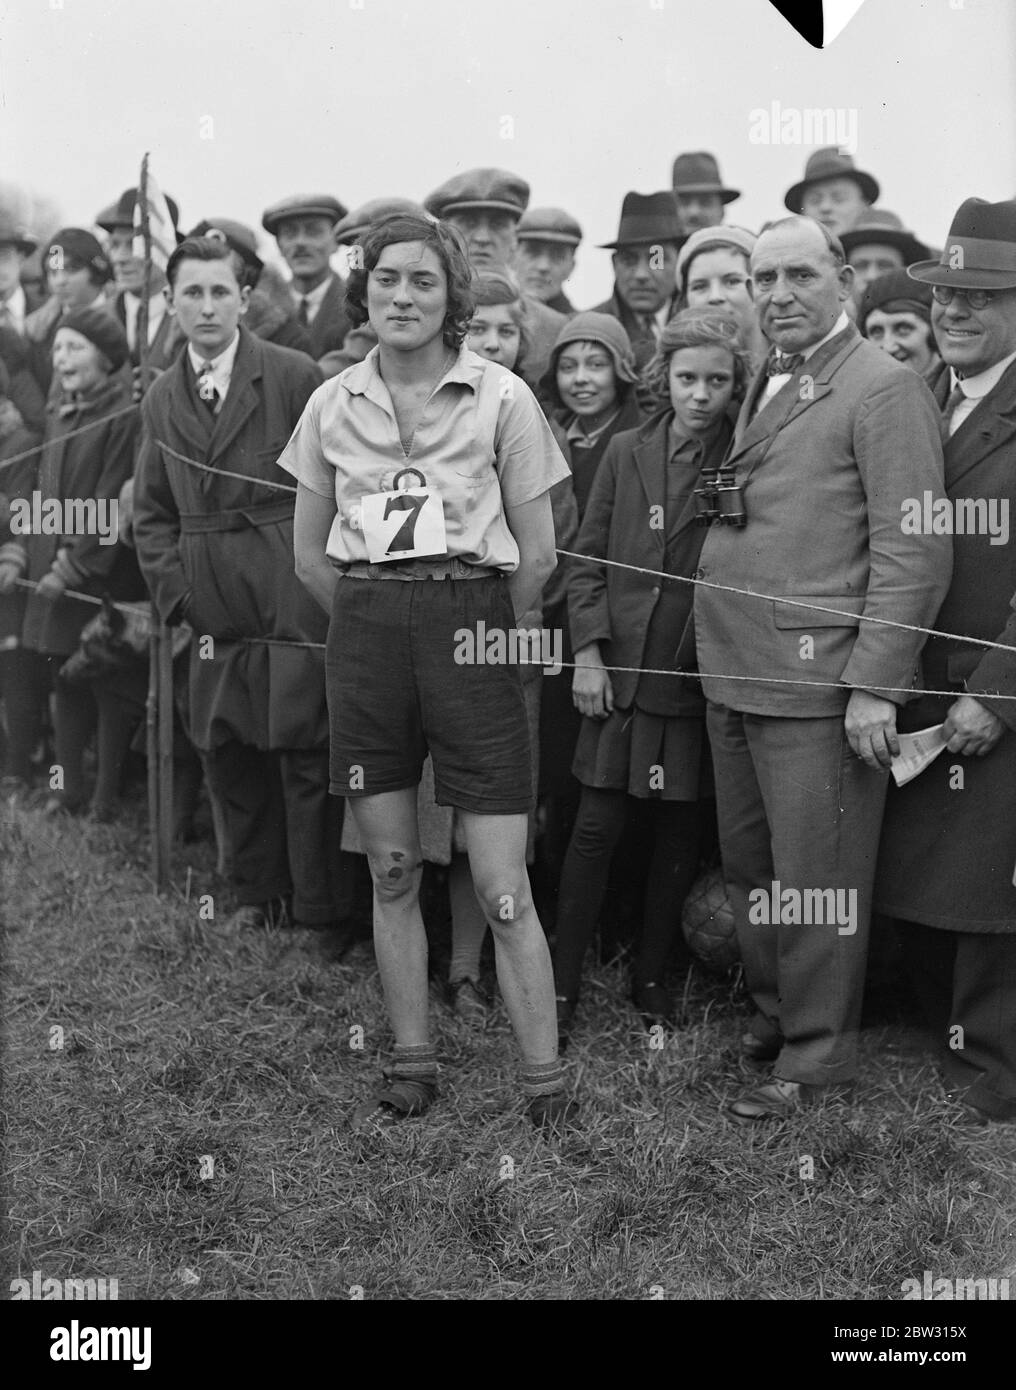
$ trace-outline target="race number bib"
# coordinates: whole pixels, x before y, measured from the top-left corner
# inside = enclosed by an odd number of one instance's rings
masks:
[[[360,499],[360,515],[363,534],[370,563],[380,563],[447,555],[447,545],[443,505],[441,496],[427,486],[424,475],[415,469],[403,469],[394,479],[395,490],[365,495]],[[400,484],[410,474],[420,479],[421,486],[401,488]]]

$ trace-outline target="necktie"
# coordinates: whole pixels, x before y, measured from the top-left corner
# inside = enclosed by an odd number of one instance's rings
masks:
[[[953,424],[953,417],[958,406],[967,399],[960,382],[956,383],[946,403],[943,417],[947,436],[951,436],[959,426]]]
[[[299,324],[305,328],[309,327],[309,298],[305,296],[301,298],[297,316]]]
[[[204,361],[197,377],[198,395],[211,415],[217,415],[220,407],[220,399],[213,379],[211,362]]]
[[[805,360],[802,354],[784,354],[778,349],[772,348],[768,354],[766,368],[768,377],[796,373],[803,365]]]

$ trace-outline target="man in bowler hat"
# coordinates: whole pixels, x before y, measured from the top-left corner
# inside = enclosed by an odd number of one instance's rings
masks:
[[[928,690],[952,693],[924,696],[908,708],[902,727],[912,730],[942,725],[947,749],[911,783],[890,788],[876,886],[876,907],[898,920],[906,960],[931,1027],[936,1053],[961,1118],[969,1122],[1016,1121],[1016,703],[1016,553],[1009,526],[1016,507],[1016,200],[993,203],[970,197],[957,210],[941,257],[910,266],[910,278],[933,288],[932,325],[943,361],[933,385],[945,438],[945,515],[955,535],[953,580],[930,627],[953,636],[932,636],[923,653],[923,684]],[[976,645],[963,637],[1001,644],[1006,650]]]

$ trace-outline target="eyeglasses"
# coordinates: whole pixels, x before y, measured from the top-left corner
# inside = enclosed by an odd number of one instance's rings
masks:
[[[948,305],[957,294],[961,295],[972,309],[980,310],[986,307],[995,297],[994,292],[977,289],[955,289],[949,286],[935,285],[932,289],[933,298],[940,305]]]

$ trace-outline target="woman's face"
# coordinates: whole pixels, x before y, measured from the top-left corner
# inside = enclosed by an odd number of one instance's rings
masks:
[[[618,385],[612,358],[608,350],[599,343],[585,341],[566,344],[558,356],[556,370],[558,392],[564,405],[578,416],[588,420],[614,409],[618,399]]]
[[[936,350],[930,326],[918,315],[910,311],[891,313],[877,308],[868,314],[865,324],[866,335],[872,343],[897,360],[920,374],[928,369],[934,359]]]
[[[376,265],[367,277],[366,302],[370,324],[382,345],[394,351],[411,352],[424,347],[442,335],[448,302],[446,274],[435,251],[421,242],[405,242],[385,246]]]
[[[53,367],[65,392],[86,392],[108,376],[108,362],[102,353],[91,341],[75,330],[66,328],[58,328],[53,347]]]
[[[72,269],[66,266],[59,268],[47,267],[47,277],[50,290],[59,302],[64,312],[69,313],[89,307],[97,298],[99,291],[87,268]]]
[[[732,400],[735,380],[733,355],[728,349],[720,347],[679,348],[671,355],[668,371],[670,397],[676,420],[690,435],[706,434],[719,420]]]
[[[512,305],[501,304],[476,307],[468,329],[467,344],[470,349],[485,358],[511,369],[515,366],[521,346],[521,330],[512,316]]]
[[[730,308],[744,326],[754,326],[755,319],[751,280],[744,257],[734,249],[719,248],[703,252],[694,257],[688,270],[686,295],[688,307]]]

